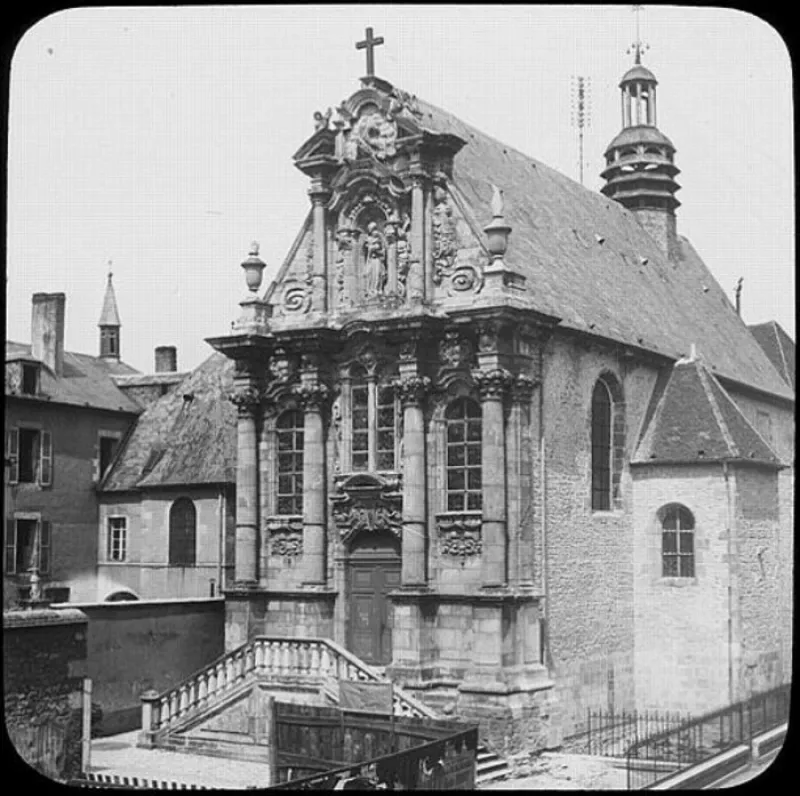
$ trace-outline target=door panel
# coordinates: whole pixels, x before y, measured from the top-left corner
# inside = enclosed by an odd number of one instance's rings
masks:
[[[400,585],[400,561],[394,560],[353,561],[350,566],[349,638],[351,651],[366,662],[378,665],[385,665],[391,662],[392,648],[392,609],[386,594]]]

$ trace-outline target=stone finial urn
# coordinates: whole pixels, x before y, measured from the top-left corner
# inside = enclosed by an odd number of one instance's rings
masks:
[[[487,236],[487,248],[493,260],[501,259],[507,250],[509,235],[511,231],[511,227],[505,223],[504,212],[503,191],[493,184],[493,195],[491,203],[492,221],[483,229]]]
[[[244,268],[247,287],[252,292],[257,292],[262,283],[263,274],[266,264],[258,257],[259,249],[259,245],[257,241],[252,242],[248,258],[241,263],[241,267]]]

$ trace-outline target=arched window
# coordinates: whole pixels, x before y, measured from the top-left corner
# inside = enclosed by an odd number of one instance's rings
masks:
[[[592,394],[591,409],[591,503],[593,511],[608,511],[621,506],[620,485],[624,451],[624,402],[620,386],[614,377],[606,373],[596,383]]]
[[[389,471],[394,469],[395,463],[395,391],[390,385],[380,383],[377,387],[377,428],[376,449],[377,469],[381,471]]]
[[[196,561],[196,511],[193,502],[187,498],[180,498],[173,503],[170,510],[169,531],[169,565],[186,566],[193,566]]]
[[[281,515],[302,515],[303,487],[303,466],[304,420],[302,412],[295,410],[282,412],[278,418],[276,424],[278,455],[278,468],[277,513]]]
[[[354,472],[373,470],[390,471],[396,467],[398,430],[396,426],[398,414],[398,400],[388,374],[370,376],[362,365],[356,364],[350,368],[351,448],[350,470]]]
[[[446,490],[448,511],[480,510],[482,505],[481,462],[481,408],[475,401],[462,397],[450,403],[445,412],[447,434],[446,447]]]
[[[690,511],[681,505],[667,506],[663,513],[662,524],[662,577],[694,577],[695,572],[694,559],[694,518]]]

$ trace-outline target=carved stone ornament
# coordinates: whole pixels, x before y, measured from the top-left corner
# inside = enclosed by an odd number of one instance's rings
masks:
[[[433,245],[432,252],[434,269],[433,280],[435,284],[440,284],[445,276],[449,276],[452,271],[457,251],[456,226],[452,207],[448,193],[442,186],[435,186],[433,194],[432,228]]]
[[[266,522],[266,529],[269,535],[270,547],[270,555],[293,558],[302,555],[303,548],[302,525],[302,517],[289,516],[269,517]]]
[[[288,314],[300,314],[307,313],[311,306],[311,281],[309,277],[301,279],[295,278],[288,278],[284,283],[281,306],[284,312]]]
[[[526,374],[518,374],[511,384],[511,394],[512,400],[516,403],[525,403],[530,401],[533,395],[535,389],[538,384],[537,380]]]
[[[262,400],[262,393],[256,386],[249,385],[247,386],[236,386],[228,395],[228,399],[236,406],[240,413],[253,412],[258,407]]]
[[[414,115],[422,115],[422,111],[420,110],[416,96],[395,87],[392,91],[392,98],[397,104],[390,106],[395,109],[394,114],[403,109]]]
[[[479,268],[474,267],[473,265],[465,264],[454,269],[450,277],[447,288],[449,296],[459,295],[468,292],[479,293],[483,287],[484,281],[483,271]]]
[[[340,227],[336,232],[335,237],[336,245],[335,268],[335,282],[337,294],[337,298],[340,303],[344,300],[345,296],[346,274],[347,264],[351,257],[354,243],[354,230],[346,227]]]
[[[301,384],[295,388],[294,392],[297,396],[300,403],[304,409],[316,410],[320,411],[329,395],[329,390],[327,386],[323,384]]]
[[[460,559],[462,567],[468,559],[482,554],[481,525],[481,512],[474,513],[460,512],[450,512],[437,515],[437,529],[440,542],[440,554]]]
[[[394,121],[389,119],[375,108],[362,114],[355,124],[350,134],[351,142],[354,138],[357,143],[378,159],[383,160],[396,154],[396,143],[398,135],[397,125]]]
[[[455,330],[447,330],[439,345],[439,358],[443,367],[456,369],[468,366],[472,360],[473,356],[473,345],[469,340],[463,337]]]
[[[324,130],[328,130],[330,121],[332,114],[332,110],[329,106],[325,114],[317,110],[314,114],[315,131]]]
[[[423,401],[431,386],[431,381],[429,377],[414,375],[409,375],[399,378],[394,384],[403,405],[410,405],[419,404]]]
[[[478,347],[480,352],[485,353],[493,353],[498,350],[501,327],[497,321],[485,321],[479,324],[478,331]]]
[[[268,368],[273,380],[277,382],[287,382],[293,377],[294,364],[286,352],[283,348],[277,348],[272,355],[269,362]]]
[[[472,371],[473,379],[480,393],[481,399],[502,399],[508,390],[513,380],[513,376],[508,371],[503,368],[498,368],[488,371],[478,370]]]
[[[367,473],[359,473],[343,477],[336,478],[333,493],[331,498],[333,519],[342,540],[346,541],[359,532],[390,532],[399,538],[402,533],[402,495],[397,478],[386,478]]]

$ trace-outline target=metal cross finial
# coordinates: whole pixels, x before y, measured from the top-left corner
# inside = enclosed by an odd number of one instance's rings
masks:
[[[109,281],[110,281],[113,275],[112,268],[113,262],[110,258],[107,263],[108,271],[108,277]]]
[[[366,27],[366,39],[356,43],[356,49],[367,49],[367,76],[374,76],[374,48],[384,43],[383,37],[379,37],[373,38],[373,27]]]
[[[628,53],[633,52],[635,56],[635,64],[641,64],[641,57],[643,52],[649,48],[649,46],[641,41],[640,30],[640,13],[644,5],[635,4],[631,6],[631,11],[635,14],[636,22],[636,39],[635,41],[628,50]]]

